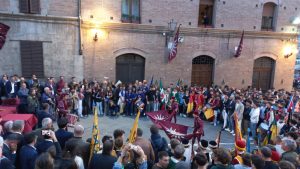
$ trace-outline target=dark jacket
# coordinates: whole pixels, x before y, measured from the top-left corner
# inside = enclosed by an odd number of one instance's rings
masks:
[[[234,169],[233,165],[225,165],[217,164],[213,166],[209,169]]]
[[[101,154],[96,154],[92,157],[89,167],[89,169],[99,169],[99,168],[101,165],[101,169],[112,169],[114,164],[117,160],[117,158],[109,155]]]
[[[57,139],[62,149],[65,147],[65,142],[69,140],[69,139],[73,137],[73,133],[67,131],[63,129],[58,129],[55,133]]]
[[[55,120],[53,119],[51,114],[43,110],[39,110],[41,111],[38,111],[36,115],[38,120],[38,128],[41,128],[42,126],[42,120],[45,118],[52,118],[50,119]]]
[[[20,157],[21,169],[34,169],[35,167],[35,161],[38,156],[38,153],[35,148],[28,145],[24,145],[21,149],[20,153]]]
[[[155,162],[158,162],[158,152],[163,151],[168,151],[168,144],[165,138],[160,136],[159,134],[152,134],[150,140],[152,147],[154,151],[155,157]]]
[[[55,146],[56,150],[56,156],[61,156],[61,148],[59,143],[57,142],[53,142],[47,139],[44,140],[36,144],[36,148],[39,155],[40,154],[46,152],[47,152],[47,151],[51,146]]]
[[[88,168],[88,164],[90,155],[90,143],[83,141],[82,138],[78,137],[74,137],[72,138],[67,141],[66,140],[65,147],[68,147],[68,145],[72,145],[75,144],[77,148],[77,154],[75,154],[79,156],[82,157],[84,164],[85,168]]]
[[[10,147],[5,144],[3,144],[2,154],[7,158],[14,164],[16,159],[16,154],[13,154],[10,149]]]
[[[0,160],[0,169],[15,169],[15,167],[11,161],[7,158],[6,157],[2,157]]]

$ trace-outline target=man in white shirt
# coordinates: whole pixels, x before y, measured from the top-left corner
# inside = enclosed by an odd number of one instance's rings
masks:
[[[242,119],[243,121],[244,106],[242,102],[241,103],[241,98],[238,96],[237,95],[235,102],[236,100],[235,111],[235,112],[237,115],[239,128],[241,129]]]
[[[252,138],[255,139],[256,137],[256,132],[257,126],[259,119],[260,112],[260,108],[257,105],[259,104],[255,101],[253,101],[252,104],[252,108],[250,114],[250,127],[252,135]]]

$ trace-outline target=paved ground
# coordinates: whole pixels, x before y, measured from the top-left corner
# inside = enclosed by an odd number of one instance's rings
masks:
[[[99,117],[100,137],[104,136],[105,135],[113,135],[113,131],[116,129],[123,129],[126,133],[125,132],[126,137],[128,136],[131,128],[134,121],[134,117],[121,117],[123,116],[111,118],[113,117],[103,116],[105,117]],[[215,140],[217,136],[217,133],[220,131],[221,127],[220,125],[215,127],[207,122],[205,122],[204,127],[205,135],[203,138],[208,140]],[[150,138],[150,126],[153,124],[151,120],[146,117],[141,117],[139,121],[139,126],[144,132],[143,136],[146,138]],[[93,121],[93,116],[89,116],[88,118],[84,119],[80,119],[79,125],[80,124],[82,124],[85,128],[85,138],[87,138],[91,137]],[[221,137],[221,145],[226,147],[229,148],[233,147],[234,142],[234,138],[232,135],[225,131],[223,131]],[[177,119],[177,123],[189,126],[193,126],[193,118],[183,118],[178,116]],[[163,130],[161,130],[160,133],[163,136],[167,138],[167,137]],[[193,128],[189,128],[189,133],[191,133]],[[74,131],[71,128],[70,131]]]

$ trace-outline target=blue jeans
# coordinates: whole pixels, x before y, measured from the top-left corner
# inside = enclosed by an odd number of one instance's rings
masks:
[[[252,138],[255,139],[257,137],[256,132],[257,123],[252,123],[251,121],[250,126],[251,131],[252,135]]]
[[[227,121],[228,127],[230,131],[234,130],[234,120],[233,113],[228,113],[228,116]]]
[[[98,115],[103,115],[103,109],[102,102],[95,102],[94,104],[98,110]]]

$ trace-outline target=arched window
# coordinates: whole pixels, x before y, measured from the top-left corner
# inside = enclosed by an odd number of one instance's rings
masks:
[[[272,2],[267,2],[269,3],[265,3],[263,6],[262,21],[261,30],[266,31],[275,31],[276,17],[277,10],[277,6],[276,4]]]

